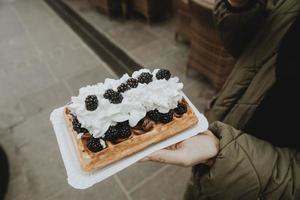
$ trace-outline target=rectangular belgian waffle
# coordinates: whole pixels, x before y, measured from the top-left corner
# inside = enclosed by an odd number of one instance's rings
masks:
[[[84,171],[91,171],[102,168],[114,162],[140,151],[153,144],[155,144],[179,133],[195,125],[198,121],[190,106],[183,100],[187,107],[187,112],[179,117],[174,116],[173,120],[167,124],[157,123],[154,124],[151,130],[142,134],[137,134],[138,131],[132,130],[132,135],[127,139],[117,144],[113,144],[108,141],[107,142],[108,147],[99,152],[95,153],[88,150],[87,145],[90,135],[86,134],[81,138],[77,138],[77,134],[72,125],[73,116],[72,115],[67,107],[65,106],[64,115],[69,133],[70,133],[77,150],[81,166]]]

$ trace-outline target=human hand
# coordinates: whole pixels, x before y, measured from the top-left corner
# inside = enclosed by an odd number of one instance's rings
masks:
[[[195,136],[176,144],[166,148],[153,153],[140,161],[152,161],[188,167],[189,167],[200,163],[210,165],[210,167],[213,163],[213,159],[217,154],[219,150],[219,141],[213,133],[209,131],[204,132]]]

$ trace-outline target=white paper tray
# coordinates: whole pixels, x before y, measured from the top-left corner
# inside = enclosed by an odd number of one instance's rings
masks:
[[[154,152],[186,139],[206,130],[208,127],[208,123],[206,118],[195,107],[185,95],[184,96],[187,101],[198,118],[199,122],[191,128],[161,142],[151,146],[133,155],[116,162],[108,166],[96,171],[92,172],[85,172],[81,169],[80,164],[76,151],[75,146],[69,133],[68,132],[63,115],[63,107],[56,109],[51,113],[50,119],[53,125],[54,130],[62,157],[66,170],[68,183],[73,187],[77,189],[85,189],[109,177],[135,163],[141,159]]]

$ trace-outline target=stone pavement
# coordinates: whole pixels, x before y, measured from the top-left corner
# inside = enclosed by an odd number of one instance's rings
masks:
[[[110,178],[86,190],[76,190],[67,185],[66,174],[55,137],[49,119],[49,115],[53,109],[62,105],[69,101],[71,95],[76,95],[79,87],[103,81],[107,77],[116,78],[115,73],[90,50],[81,40],[42,0],[0,0],[0,90],[1,94],[0,103],[0,142],[7,152],[10,160],[11,168],[11,178],[7,200],[27,200],[81,199],[132,200],[181,199],[190,174],[190,169],[152,163],[135,164]],[[206,102],[215,92],[200,79],[193,75],[189,77],[182,76],[183,68],[178,67],[173,70],[182,77],[186,87],[186,92],[201,111]],[[154,61],[162,64],[166,60],[172,61],[177,54],[165,54],[164,58]],[[156,58],[159,54],[151,54],[143,58],[151,61],[150,57]],[[148,48],[156,47],[161,42],[153,42]],[[132,52],[140,52],[137,48],[132,48]],[[164,31],[156,27],[157,33]],[[166,39],[166,43],[172,43],[170,40]],[[141,49],[146,48],[141,45]],[[163,45],[160,49],[164,50]],[[185,63],[184,59],[180,62]]]

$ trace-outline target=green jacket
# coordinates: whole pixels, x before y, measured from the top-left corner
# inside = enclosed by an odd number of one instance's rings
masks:
[[[294,0],[249,0],[244,10],[238,12],[228,8],[226,0],[216,0],[214,12],[219,30],[225,46],[238,59],[233,70],[221,91],[212,103],[210,110],[206,114],[211,123],[210,130],[220,138],[220,151],[213,166],[205,173],[200,172],[194,167],[192,179],[188,186],[185,199],[220,199],[224,200],[231,199],[300,199],[300,153],[291,149],[274,147],[269,143],[242,132],[236,129],[243,129],[264,97],[275,81],[275,66],[279,43],[300,12],[300,0]]]

